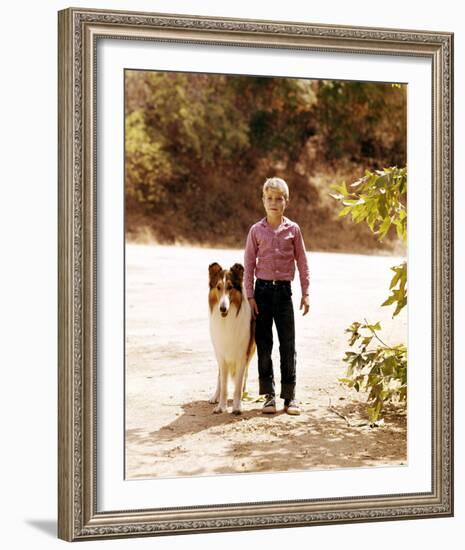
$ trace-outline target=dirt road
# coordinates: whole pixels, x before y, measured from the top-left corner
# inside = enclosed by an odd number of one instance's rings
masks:
[[[208,265],[217,260],[224,268],[242,260],[242,251],[129,244],[126,249],[126,478],[131,479],[267,471],[279,471],[397,465],[406,463],[406,418],[402,411],[392,410],[385,418],[385,427],[372,429],[367,426],[363,403],[364,397],[342,386],[337,379],[345,374],[345,364],[341,360],[348,347],[345,329],[353,320],[381,321],[384,341],[392,344],[407,340],[406,311],[392,321],[392,309],[379,307],[386,297],[391,274],[389,267],[400,263],[401,258],[323,253],[309,253],[311,276],[310,313],[304,317],[299,313],[300,291],[297,277],[293,284],[296,320],[297,364],[297,395],[304,412],[295,418],[281,412],[271,417],[260,414],[262,403],[256,400],[258,387],[256,356],[250,365],[248,387],[252,400],[245,403],[242,416],[227,414],[214,415],[208,399],[215,388],[217,369],[209,336],[207,305]],[[279,391],[279,357],[276,349],[273,357],[277,387]]]

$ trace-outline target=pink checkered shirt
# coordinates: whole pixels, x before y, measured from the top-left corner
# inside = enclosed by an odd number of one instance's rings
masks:
[[[267,222],[265,218],[253,225],[250,230],[247,239],[244,258],[244,281],[247,297],[251,299],[254,295],[254,277],[267,280],[277,280],[290,281],[294,279],[296,261],[299,272],[302,295],[308,295],[309,287],[309,270],[305,247],[300,228],[296,223],[283,216],[283,221],[277,229],[273,229]]]

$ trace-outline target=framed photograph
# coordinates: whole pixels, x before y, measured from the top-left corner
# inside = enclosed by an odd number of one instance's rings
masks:
[[[59,55],[59,412],[59,537],[68,541],[453,516],[453,215],[453,33],[372,28],[69,8],[58,13]]]

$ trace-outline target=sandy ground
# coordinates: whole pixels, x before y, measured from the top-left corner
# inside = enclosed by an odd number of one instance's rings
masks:
[[[305,318],[298,312],[300,290],[297,278],[293,285],[296,317],[297,369],[297,397],[303,408],[301,416],[293,417],[281,412],[271,416],[261,414],[262,402],[258,401],[257,361],[255,356],[249,369],[248,388],[252,401],[245,401],[243,415],[212,414],[213,406],[207,402],[216,385],[217,368],[209,335],[207,305],[208,265],[216,260],[225,268],[242,259],[241,251],[130,244],[126,251],[126,479],[220,474],[225,473],[279,471],[399,465],[407,463],[406,417],[402,410],[392,409],[385,417],[385,427],[373,428],[367,426],[363,396],[341,385],[337,378],[344,375],[346,366],[341,360],[348,347],[345,329],[353,320],[382,321],[384,341],[392,344],[407,340],[406,312],[392,321],[392,309],[379,307],[386,297],[391,274],[389,267],[400,263],[401,258],[323,253],[310,253],[311,285],[311,311]],[[273,356],[276,384],[279,392],[279,357],[276,349]]]

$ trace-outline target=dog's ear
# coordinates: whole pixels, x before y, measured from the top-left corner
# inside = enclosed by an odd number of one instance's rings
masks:
[[[216,262],[215,262],[209,265],[209,276],[216,275],[221,271],[222,271],[222,267]]]
[[[237,281],[241,284],[243,280],[244,268],[241,264],[237,263],[235,263],[230,269],[231,273],[232,273],[235,280],[236,281]]]
[[[210,287],[211,287],[215,286],[218,276],[223,270],[221,266],[216,262],[215,262],[209,265],[209,275]]]

